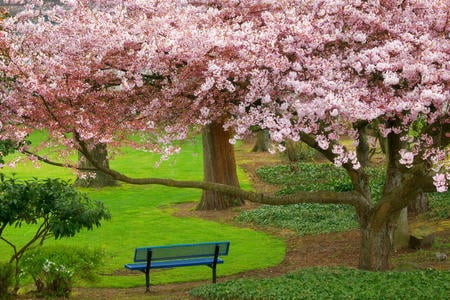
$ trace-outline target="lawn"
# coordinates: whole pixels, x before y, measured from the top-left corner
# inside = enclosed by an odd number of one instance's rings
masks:
[[[246,228],[240,228],[195,218],[177,218],[172,215],[170,207],[179,203],[198,201],[201,194],[200,190],[170,188],[161,186],[149,185],[135,186],[122,183],[119,187],[96,189],[83,189],[91,198],[101,200],[110,210],[113,219],[103,223],[101,227],[92,231],[84,231],[72,238],[60,240],[48,240],[45,245],[74,245],[82,247],[101,247],[105,254],[105,262],[100,272],[101,276],[99,281],[88,286],[101,287],[125,287],[143,286],[144,276],[137,271],[134,276],[124,272],[124,264],[132,261],[135,247],[140,246],[227,240],[231,241],[230,254],[225,259],[225,263],[218,268],[218,276],[233,274],[252,269],[263,268],[278,264],[284,258],[285,246],[283,240]],[[162,163],[159,168],[153,167],[157,157],[148,153],[140,152],[125,147],[120,155],[110,162],[112,167],[133,176],[200,180],[202,176],[202,163],[201,142],[197,141],[186,145],[181,153]],[[23,162],[13,169],[5,168],[2,172],[10,175],[15,172],[17,178],[44,177],[57,177],[74,180],[74,175],[70,170],[46,165],[36,168],[29,162]],[[152,283],[156,284],[209,279],[212,271],[205,267],[196,267],[194,273],[191,267],[160,271],[152,277]],[[5,235],[19,244],[27,242],[34,227],[25,225],[22,229],[8,228]],[[11,255],[11,249],[5,244],[0,245],[0,256],[6,259]],[[244,188],[250,188],[248,179],[240,169],[239,176],[241,184]],[[16,159],[13,155],[7,159]]]

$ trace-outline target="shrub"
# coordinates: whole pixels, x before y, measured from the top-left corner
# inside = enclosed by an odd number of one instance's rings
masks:
[[[101,264],[102,256],[102,250],[95,250],[65,246],[53,246],[51,247],[41,247],[28,251],[24,256],[22,263],[22,270],[25,275],[30,275],[33,279],[38,292],[44,295],[51,296],[68,296],[71,292],[73,281],[77,279],[88,281],[93,281],[97,278],[96,271]]]
[[[0,263],[0,299],[5,299],[9,298],[8,290],[12,287],[14,278],[14,268],[12,264],[8,263]]]

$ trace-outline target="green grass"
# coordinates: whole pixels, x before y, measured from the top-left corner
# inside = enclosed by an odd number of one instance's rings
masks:
[[[152,185],[137,186],[122,184],[118,187],[95,189],[83,189],[91,198],[103,201],[113,215],[111,220],[103,223],[101,227],[92,231],[83,231],[73,238],[46,241],[46,245],[72,245],[95,248],[100,247],[105,250],[105,263],[101,270],[102,276],[98,282],[88,286],[105,287],[118,287],[123,288],[144,285],[144,275],[138,272],[133,275],[125,275],[123,265],[132,261],[135,247],[142,246],[224,240],[231,241],[230,254],[225,259],[225,263],[218,268],[218,276],[233,274],[244,271],[276,265],[282,261],[285,251],[285,243],[280,239],[252,230],[194,218],[179,218],[172,216],[170,208],[173,204],[197,201],[200,197],[201,191],[192,189],[181,189]],[[158,157],[148,153],[140,152],[127,148],[123,148],[123,155],[116,157],[111,163],[112,167],[132,176],[141,177],[154,177],[199,180],[203,177],[201,143],[197,142],[184,146],[184,151],[161,164],[160,168],[154,168],[154,164]],[[152,278],[152,283],[156,284],[210,279],[211,271],[207,266],[157,271]],[[46,165],[36,168],[29,162],[18,165],[15,169],[5,169],[1,171],[7,174],[15,173],[17,178],[44,177],[57,177],[74,180],[75,176],[70,170]],[[19,245],[25,243],[32,233],[34,226],[24,226],[20,228],[8,228],[5,235]],[[11,250],[4,242],[0,247],[0,255],[5,261],[11,254]],[[241,170],[237,171],[243,188],[250,188],[249,181]],[[9,159],[16,158],[12,155]]]
[[[276,300],[289,299],[397,299],[448,299],[450,292],[450,272],[433,270],[402,272],[373,272],[344,268],[308,268],[279,277],[258,279],[239,279],[213,285],[205,285],[191,290],[191,295],[206,299],[272,299]]]

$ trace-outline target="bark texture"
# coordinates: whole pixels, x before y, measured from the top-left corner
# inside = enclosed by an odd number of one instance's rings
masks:
[[[204,177],[204,181],[208,182],[221,183],[239,188],[239,183],[237,175],[235,158],[233,146],[229,141],[231,137],[229,132],[224,130],[222,124],[218,123],[212,123],[204,127],[202,134],[203,142],[203,155]],[[210,190],[203,190],[201,199],[197,209],[202,210],[219,210],[244,204],[244,200],[240,197],[233,196]]]
[[[428,199],[428,197],[426,193],[420,192],[415,200],[410,202],[408,206],[408,213],[411,215],[417,215],[421,213],[423,213],[429,210]]]
[[[394,243],[394,231],[396,227],[396,218],[394,217],[384,222],[380,226],[369,223],[366,227],[362,227],[361,230],[362,235],[359,262],[359,268],[361,269],[375,271],[385,271],[390,269],[390,258]]]
[[[83,172],[82,175],[78,176],[75,182],[75,185],[81,187],[97,187],[116,186],[117,184],[116,180],[110,175],[99,170],[94,170],[87,172]],[[92,159],[93,159],[106,168],[109,168],[109,161],[107,155],[107,144],[97,144],[90,152]],[[79,152],[78,155],[80,169],[81,168],[89,169],[94,167],[92,163],[87,160],[84,155]]]

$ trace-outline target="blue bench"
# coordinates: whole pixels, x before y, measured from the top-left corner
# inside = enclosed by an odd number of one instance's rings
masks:
[[[135,249],[134,259],[134,263],[125,264],[125,268],[132,270],[136,270],[145,273],[146,277],[146,291],[150,292],[150,270],[158,268],[171,268],[189,266],[205,265],[212,268],[212,282],[216,283],[216,265],[225,262],[218,256],[224,256],[228,254],[230,242],[226,241],[220,242],[212,242],[185,244],[179,244],[163,246],[157,246],[139,247]]]

